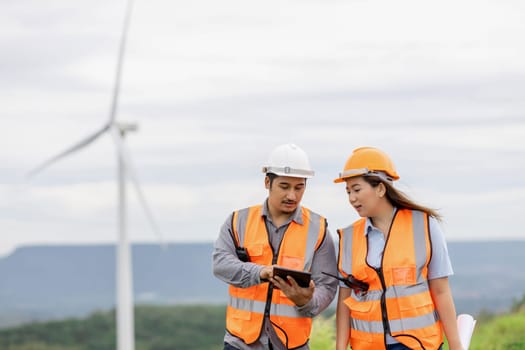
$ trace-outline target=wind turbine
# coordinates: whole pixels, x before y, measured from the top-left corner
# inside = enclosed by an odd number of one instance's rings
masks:
[[[132,268],[130,247],[127,235],[126,204],[126,184],[127,176],[131,180],[137,193],[138,198],[155,233],[161,237],[154,219],[142,193],[139,183],[132,167],[129,153],[125,146],[124,140],[127,133],[138,129],[136,124],[116,122],[116,118],[123,61],[127,36],[132,10],[132,0],[128,0],[126,10],[121,37],[114,83],[112,101],[108,121],[104,126],[89,136],[46,161],[31,171],[27,176],[32,177],[59,160],[88,146],[106,133],[111,133],[116,147],[118,163],[118,238],[116,266],[116,273],[117,279],[116,283],[117,315],[116,319],[117,331],[117,350],[134,350],[134,325]]]

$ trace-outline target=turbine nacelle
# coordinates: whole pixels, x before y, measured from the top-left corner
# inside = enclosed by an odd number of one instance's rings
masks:
[[[122,137],[123,136],[128,132],[134,132],[138,131],[138,125],[137,123],[127,122],[114,122],[113,124],[117,129],[120,133]]]

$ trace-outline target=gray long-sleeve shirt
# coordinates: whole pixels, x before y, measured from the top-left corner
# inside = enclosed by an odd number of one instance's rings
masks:
[[[213,260],[213,269],[214,275],[223,281],[236,287],[245,288],[261,283],[260,272],[264,266],[249,262],[242,262],[236,257],[235,246],[230,233],[233,229],[231,225],[231,214],[222,226],[218,237],[214,245]],[[337,280],[320,273],[324,271],[331,274],[337,274],[336,258],[333,240],[328,229],[324,240],[315,253],[312,264],[311,273],[316,287],[312,299],[306,304],[297,308],[298,312],[306,317],[314,317],[324,310],[330,304],[334,297],[337,289]],[[264,350],[269,349],[268,342],[272,343],[274,349],[285,349],[267,318],[266,317],[260,339],[251,345],[245,344],[242,340],[226,332],[224,341],[241,350]],[[275,226],[270,218],[266,201],[261,212],[268,229],[268,238],[274,252],[278,251],[279,246],[288,226],[292,220],[299,224],[303,224],[300,207],[290,216],[289,220],[279,227]],[[297,350],[309,350],[308,344]]]

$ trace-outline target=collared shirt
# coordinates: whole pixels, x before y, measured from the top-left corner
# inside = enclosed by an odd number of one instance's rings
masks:
[[[235,254],[235,246],[230,235],[231,225],[231,214],[222,225],[219,236],[214,245],[213,260],[213,269],[215,276],[227,283],[237,287],[246,288],[260,283],[260,272],[264,266],[249,262],[241,263]],[[333,274],[337,274],[337,269],[334,245],[330,232],[327,230],[325,238],[315,253],[312,264],[311,273],[316,286],[312,299],[306,304],[297,308],[298,312],[305,317],[314,317],[324,310],[334,298],[337,288],[337,281],[321,273],[323,271]],[[226,332],[224,341],[242,350],[269,350],[268,342],[271,342],[275,350],[284,349],[268,318],[265,318],[260,339],[251,345],[245,344],[242,340]],[[262,214],[268,231],[268,238],[274,252],[278,250],[283,236],[291,221],[303,225],[302,213],[300,205],[284,224],[278,227],[274,225],[270,217],[266,200],[263,205]],[[297,350],[309,350],[308,344]]]
[[[428,279],[430,280],[449,276],[453,275],[452,265],[449,256],[446,241],[443,233],[436,219],[432,217],[429,217],[429,227],[432,251],[432,256],[428,268]],[[366,218],[365,233],[367,235],[369,246],[367,258],[367,263],[374,267],[380,267],[381,262],[386,242],[383,232],[382,232],[372,224],[370,218]]]
[[[451,276],[453,273],[452,265],[449,256],[446,241],[443,233],[436,219],[429,216],[429,227],[432,251],[432,256],[428,266],[428,280]],[[365,226],[365,235],[367,235],[368,246],[367,263],[373,267],[380,268],[386,242],[383,232],[374,226],[368,217]],[[389,335],[386,336],[387,344],[399,343],[397,340]],[[340,287],[347,288],[341,281]]]

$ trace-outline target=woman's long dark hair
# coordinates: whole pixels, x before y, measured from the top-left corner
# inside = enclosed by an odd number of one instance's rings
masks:
[[[438,213],[436,209],[430,208],[416,203],[407,196],[407,195],[393,187],[389,182],[383,181],[379,178],[374,176],[363,176],[364,180],[368,183],[375,188],[382,182],[386,189],[386,194],[387,198],[391,204],[400,209],[407,209],[416,210],[424,212],[438,220],[442,220],[442,216]]]

